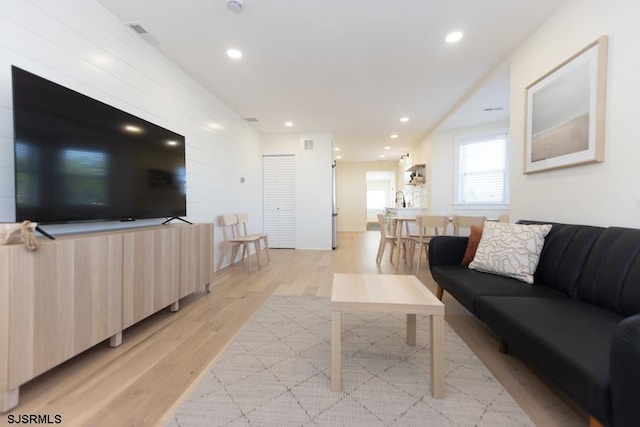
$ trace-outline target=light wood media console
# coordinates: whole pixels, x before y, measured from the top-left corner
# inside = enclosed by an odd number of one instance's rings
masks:
[[[106,339],[110,339],[110,346],[118,346],[122,341],[122,330],[168,306],[174,311],[178,311],[180,298],[204,287],[208,290],[213,276],[214,224],[195,224],[191,225],[169,225],[58,237],[55,241],[44,241],[39,251],[30,253],[21,245],[0,246],[0,412],[6,412],[18,405],[19,387],[33,378]]]

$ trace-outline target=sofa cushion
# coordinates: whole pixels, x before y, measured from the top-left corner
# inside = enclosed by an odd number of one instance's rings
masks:
[[[487,297],[478,297],[476,303],[478,317],[482,320],[507,342],[510,350],[534,363],[540,369],[552,378],[582,405],[590,410],[595,417],[602,420],[608,419],[610,412],[610,396],[609,375],[610,349],[615,330],[622,317],[612,312],[584,302],[563,298],[527,298],[503,296]]]
[[[603,231],[595,243],[589,255],[578,283],[577,298],[583,301],[588,302],[613,311],[622,315],[627,316],[640,313],[640,230],[616,227],[610,227]]]
[[[547,234],[534,277],[534,282],[538,285],[550,287],[572,297],[576,294],[577,284],[587,259],[594,244],[604,229],[600,227],[552,223],[552,230]],[[550,222],[542,222],[526,220],[522,220],[517,223],[530,224],[542,224]]]
[[[635,427],[640,426],[640,406],[638,402],[640,379],[640,371],[638,364],[640,357],[640,315],[626,317],[617,327],[611,350],[611,372],[612,420],[612,425],[623,427]]]
[[[453,236],[445,235],[443,236],[434,236],[429,241],[428,259],[430,268],[441,265],[460,265],[467,247],[468,245],[468,236]]]
[[[551,229],[551,225],[533,225],[487,222],[484,227],[481,239],[473,261],[469,264],[469,268],[481,271],[504,275],[524,281],[533,284],[533,275],[536,269],[541,251],[543,247],[545,237]]]
[[[469,311],[476,314],[475,301],[478,296],[497,295],[567,298],[563,294],[552,289],[528,284],[509,277],[476,271],[460,265],[431,266],[431,272],[435,281],[458,300]]]

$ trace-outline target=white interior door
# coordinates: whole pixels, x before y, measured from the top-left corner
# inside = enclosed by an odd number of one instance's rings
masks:
[[[295,248],[295,156],[291,155],[281,156],[263,156],[263,193],[264,215],[264,231],[269,233],[269,246],[275,248]]]

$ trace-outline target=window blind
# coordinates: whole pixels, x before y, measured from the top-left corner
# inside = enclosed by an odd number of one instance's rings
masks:
[[[485,139],[480,139],[461,142],[459,146],[459,158],[458,203],[472,204],[483,203],[504,203],[506,198],[505,191],[506,149],[506,140],[504,136]]]

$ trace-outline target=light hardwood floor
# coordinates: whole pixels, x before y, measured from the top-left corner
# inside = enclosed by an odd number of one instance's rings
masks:
[[[338,249],[333,251],[271,250],[271,263],[249,273],[243,262],[216,273],[211,293],[198,292],[182,300],[179,311],[175,313],[164,310],[126,330],[121,347],[111,348],[104,342],[24,385],[20,391],[20,406],[0,417],[0,423],[8,423],[8,414],[61,415],[63,426],[161,426],[198,379],[267,298],[272,294],[330,296],[333,273],[376,273],[395,274],[387,252],[380,268],[374,263],[380,232],[370,231],[361,233],[339,233]],[[488,329],[445,292],[446,320],[483,362],[538,426],[587,426],[587,415],[521,360],[498,352],[498,341]],[[435,287],[423,257],[420,278],[432,292]],[[402,262],[399,274],[411,274],[411,269]]]

